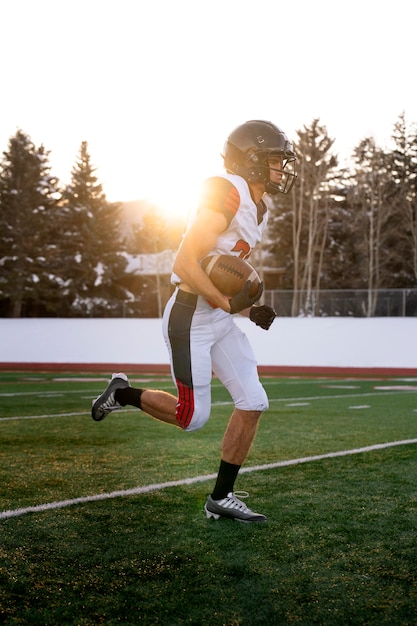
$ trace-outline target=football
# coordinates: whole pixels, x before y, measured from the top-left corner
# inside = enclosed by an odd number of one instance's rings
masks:
[[[217,288],[226,296],[231,297],[240,291],[245,285],[247,281],[251,281],[252,283],[249,293],[251,297],[255,296],[258,290],[261,281],[257,272],[249,263],[238,257],[229,255],[214,255],[204,258],[201,262],[201,267],[207,274]]]

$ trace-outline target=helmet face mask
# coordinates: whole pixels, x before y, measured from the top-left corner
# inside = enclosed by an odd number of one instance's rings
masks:
[[[295,166],[296,162],[296,156],[291,143],[283,131],[272,123],[260,120],[252,120],[238,127],[230,134],[225,144],[223,157],[226,170],[242,177],[249,183],[263,183],[268,194],[273,195],[280,193],[288,193],[291,189],[297,175]],[[271,171],[273,175],[274,180],[271,180]]]

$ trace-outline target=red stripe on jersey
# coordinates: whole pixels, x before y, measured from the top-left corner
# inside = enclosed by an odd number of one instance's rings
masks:
[[[186,429],[190,423],[194,413],[194,390],[178,380],[176,381],[178,392],[178,400],[176,408],[176,418],[178,423],[181,428]]]
[[[225,214],[228,225],[238,211],[240,204],[240,195],[238,189],[228,180],[222,177],[213,177],[206,180],[203,185],[199,204],[199,208],[208,208]]]
[[[224,205],[226,209],[227,209],[235,215],[237,213],[240,203],[240,196],[237,188],[233,186],[230,190],[227,196],[224,201]]]

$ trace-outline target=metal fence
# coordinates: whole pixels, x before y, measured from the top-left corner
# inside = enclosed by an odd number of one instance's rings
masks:
[[[346,317],[417,317],[417,289],[365,290],[322,290],[315,292],[284,290],[265,290],[263,302],[273,307],[279,315],[289,317],[293,316]]]

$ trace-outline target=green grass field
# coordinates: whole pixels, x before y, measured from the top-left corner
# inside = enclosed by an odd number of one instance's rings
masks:
[[[189,434],[155,421],[136,410],[123,410],[96,424],[90,417],[91,400],[105,387],[107,376],[94,374],[4,373],[0,373],[0,623],[49,626],[115,624],[234,626],[325,625],[417,625],[417,379],[348,379],[314,378],[263,379],[270,399],[270,409],[262,418],[255,444],[235,487],[249,492],[248,506],[269,516],[266,524],[241,524],[228,520],[206,520],[203,507],[218,468],[221,439],[232,407],[227,393],[214,379],[212,418],[203,430]],[[173,390],[169,378],[131,376],[132,384]]]

